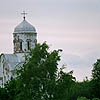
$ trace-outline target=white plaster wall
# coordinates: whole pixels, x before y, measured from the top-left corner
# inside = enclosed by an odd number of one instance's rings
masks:
[[[31,40],[31,48],[34,48],[35,46],[35,42],[36,44],[37,38],[36,40],[37,34],[35,33],[18,33],[20,34],[16,33],[16,37],[20,36],[19,37],[19,39],[23,40],[22,44],[22,48],[24,52],[29,52],[28,48],[27,47],[27,39]],[[15,33],[14,32],[14,34],[15,34]]]
[[[0,66],[1,68],[0,68],[0,72],[1,74],[0,74],[0,77],[3,77],[3,80],[1,81],[1,86],[2,86],[2,84],[3,84],[4,87],[4,73],[3,73],[3,65],[4,65],[5,60],[3,55],[1,55]],[[3,83],[2,83],[3,82]]]
[[[0,60],[0,72],[1,74],[0,74],[0,77],[3,77],[3,81],[0,81],[0,84],[2,86],[2,84],[3,84],[3,87],[4,87],[4,85],[7,81],[10,80],[11,77],[12,76],[12,73],[9,72],[8,74],[6,74],[6,70],[5,70],[6,68],[10,70],[7,61],[5,59],[4,55],[1,56],[1,60]],[[9,78],[8,75],[9,75]],[[4,77],[6,77],[4,78]],[[6,78],[6,80],[5,79]],[[2,83],[3,82],[3,83]]]

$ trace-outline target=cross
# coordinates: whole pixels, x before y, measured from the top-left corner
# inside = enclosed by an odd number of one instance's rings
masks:
[[[27,14],[24,10],[23,13],[20,13],[23,15],[24,21]]]

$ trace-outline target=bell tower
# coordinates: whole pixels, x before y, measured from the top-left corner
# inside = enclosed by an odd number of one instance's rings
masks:
[[[32,47],[33,48],[34,48],[37,41],[37,33],[35,27],[31,25],[31,24],[26,21],[26,16],[27,12],[26,14],[25,11],[22,13],[20,14],[23,14],[23,20],[20,24],[15,27],[13,35],[14,41],[13,39],[14,49],[14,53],[28,53]]]

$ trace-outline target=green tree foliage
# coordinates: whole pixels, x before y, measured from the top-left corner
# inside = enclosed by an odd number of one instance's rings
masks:
[[[76,100],[90,100],[85,97],[78,97],[78,99]]]
[[[62,68],[59,72],[57,67],[58,65],[58,61],[60,61],[60,56],[58,55],[60,50],[55,50],[52,52],[48,52],[49,47],[48,46],[46,43],[41,44],[43,45],[37,44],[36,46],[32,51],[31,49],[30,55],[26,57],[26,60],[24,64],[18,72],[18,76],[17,79],[18,83],[18,87],[16,88],[20,89],[20,93],[16,95],[16,100],[67,100],[67,94],[69,90],[74,79],[72,75],[72,72],[66,73],[62,71]]]
[[[92,86],[91,81],[87,80],[82,81],[84,82],[74,82],[71,86],[70,92],[69,95],[70,93],[69,97],[70,95],[69,99],[72,100],[73,100],[74,97],[74,100],[77,100],[78,97],[85,97],[89,99],[92,99],[93,97],[92,90]]]
[[[94,98],[91,100],[100,100],[99,98]]]
[[[78,97],[77,100],[90,100],[86,98],[87,97]],[[93,100],[100,100],[99,98],[94,98],[92,99],[91,100]]]
[[[92,72],[92,78],[93,90],[93,95],[94,93],[95,97],[100,98],[100,59],[98,59],[96,63],[94,65]]]
[[[20,92],[19,91],[16,87],[17,87],[17,80],[12,78],[11,79],[11,80],[6,83],[4,88],[6,92],[7,97],[8,96],[6,100],[15,100],[16,95]]]
[[[56,83],[57,84],[56,88],[57,86],[57,90],[55,92],[57,96],[56,95],[56,100],[69,100],[69,95],[71,95],[70,93],[71,85],[76,81],[72,81],[76,79],[72,76],[73,71],[66,73],[61,70],[60,69],[59,76],[59,77]]]
[[[7,100],[8,96],[7,92],[5,88],[1,88],[0,86],[0,100]]]
[[[92,79],[90,80],[87,79],[82,82],[76,82],[74,77],[73,76],[72,77],[73,71],[67,72],[67,73],[63,71],[64,67],[63,65],[62,68],[58,69],[58,63],[60,60],[59,52],[62,50],[55,50],[51,52],[49,52],[49,48],[47,44],[45,43],[41,44],[43,45],[37,44],[35,48],[31,50],[29,55],[26,56],[26,58],[25,62],[21,68],[17,70],[17,77],[11,80],[6,83],[4,88],[0,88],[0,100],[99,100],[100,98],[100,60],[96,60],[98,61],[94,64],[94,67],[92,71]]]
[[[99,58],[95,64],[94,65],[94,69],[93,67],[92,74],[93,80],[98,81],[100,80],[100,60]]]

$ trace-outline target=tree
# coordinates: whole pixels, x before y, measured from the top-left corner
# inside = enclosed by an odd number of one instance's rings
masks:
[[[60,61],[60,59],[59,52],[62,50],[55,50],[51,52],[48,52],[49,47],[48,46],[46,43],[41,44],[43,45],[37,44],[35,48],[31,50],[29,56],[27,56],[24,64],[18,72],[17,83],[17,89],[19,89],[20,93],[16,95],[16,100],[67,100],[67,94],[71,86],[71,84],[74,80],[73,75],[72,77],[72,72],[66,73],[62,71],[62,68],[59,72],[58,69],[58,61]]]
[[[78,97],[78,99],[76,100],[91,100],[86,98],[86,97]]]
[[[96,63],[94,65],[92,72],[92,80],[93,88],[93,92],[95,96],[95,97],[100,98],[100,59],[98,59]]]
[[[9,100],[7,99],[8,97],[8,96],[7,92],[5,88],[1,88],[0,86],[0,100]]]
[[[19,93],[19,89],[17,89],[17,80],[13,78],[10,79],[12,80],[7,81],[5,84],[4,88],[6,92],[7,97],[6,100],[15,100],[16,95]]]
[[[95,64],[94,65],[94,69],[93,67],[92,74],[93,80],[96,80],[94,81],[98,80],[99,82],[100,78],[100,60],[99,58]]]

